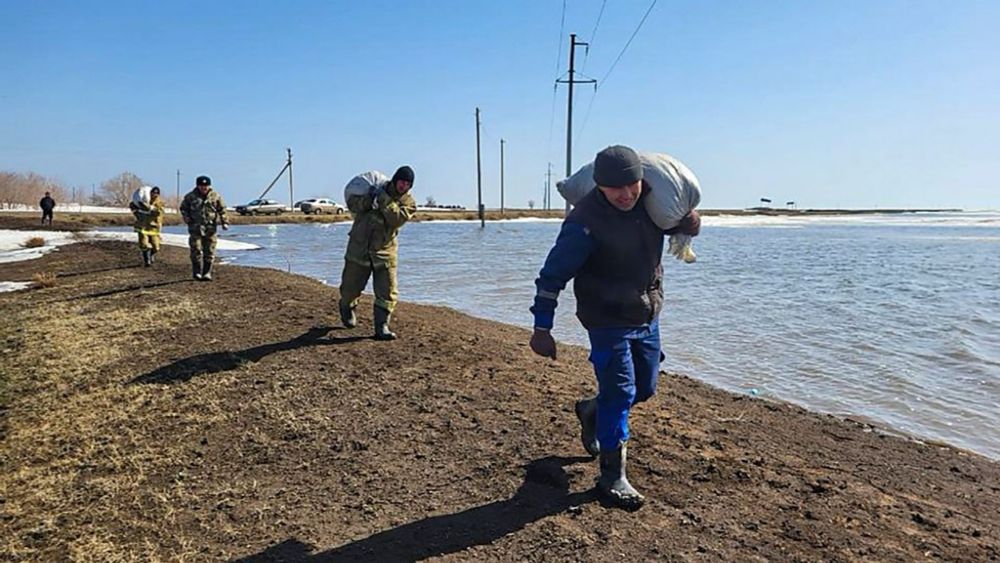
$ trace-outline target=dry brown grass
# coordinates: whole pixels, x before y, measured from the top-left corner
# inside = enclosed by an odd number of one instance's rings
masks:
[[[37,272],[32,277],[33,286],[32,284],[32,289],[50,288],[57,285],[57,277],[55,273],[49,272]]]
[[[9,308],[0,320],[0,333],[11,335],[0,358],[0,387],[7,387],[0,399],[8,410],[0,469],[0,559],[102,561],[189,560],[194,557],[197,538],[174,538],[173,542],[160,539],[164,523],[176,522],[175,507],[184,505],[175,484],[149,480],[183,464],[187,454],[173,441],[162,442],[143,434],[146,422],[168,409],[169,398],[153,386],[122,386],[120,365],[141,350],[155,350],[157,335],[167,335],[181,323],[204,318],[204,305],[190,299],[148,294],[143,308],[125,307],[126,296],[48,307]],[[177,411],[177,425],[181,433],[195,431],[208,420],[222,420],[228,415],[221,404],[210,403],[194,412]],[[146,540],[148,549],[133,551],[122,545],[123,535]],[[139,506],[148,518],[134,519],[132,508]],[[68,527],[77,531],[69,540],[58,532]]]
[[[45,246],[45,239],[41,237],[31,237],[20,245],[24,248],[37,248]]]

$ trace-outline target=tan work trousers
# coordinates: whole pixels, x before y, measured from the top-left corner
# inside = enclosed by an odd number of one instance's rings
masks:
[[[161,243],[161,239],[160,235],[140,233],[137,232],[140,249],[144,251],[151,250],[155,253],[160,252]]]
[[[369,262],[366,266],[346,259],[340,288],[341,298],[341,304],[354,308],[361,293],[367,284],[369,277],[373,275],[373,286],[375,297],[375,305],[392,313],[398,299],[396,267],[383,264],[374,264]]]

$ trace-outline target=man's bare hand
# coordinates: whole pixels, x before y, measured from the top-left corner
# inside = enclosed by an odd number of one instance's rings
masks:
[[[536,328],[530,340],[529,345],[533,352],[541,356],[556,359],[557,353],[556,343],[548,330],[540,329]]]

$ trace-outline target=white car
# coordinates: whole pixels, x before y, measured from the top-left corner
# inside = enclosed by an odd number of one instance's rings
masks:
[[[325,198],[312,198],[303,201],[300,207],[301,211],[305,214],[314,214],[316,215],[325,213],[334,214],[341,214],[347,211],[345,207],[331,199]]]
[[[285,206],[276,200],[264,199],[256,199],[244,205],[239,205],[234,208],[241,215],[247,215],[270,214],[279,215],[285,211]]]

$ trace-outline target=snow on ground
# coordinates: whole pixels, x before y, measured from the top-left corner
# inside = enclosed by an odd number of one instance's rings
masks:
[[[17,290],[27,289],[32,284],[29,282],[0,282],[0,292],[19,291]]]
[[[120,240],[130,242],[136,241],[136,235],[131,232],[96,232],[28,231],[0,230],[0,263],[5,263],[38,258],[60,246],[83,240]],[[241,251],[260,249],[257,245],[227,239],[220,237],[217,248],[221,250]],[[187,247],[188,239],[185,234],[162,234],[162,244],[181,247]],[[36,237],[41,238],[45,241],[45,245],[35,248],[25,248],[24,244],[30,239]]]
[[[90,213],[129,214],[132,212],[126,207],[112,207],[85,205],[74,203],[66,203],[62,204],[58,204],[54,211],[56,217],[60,213]],[[36,206],[32,206],[21,204],[15,204],[9,208],[0,208],[0,212],[36,212],[40,214],[40,209]],[[165,208],[166,213],[174,213],[177,211],[172,208]]]

